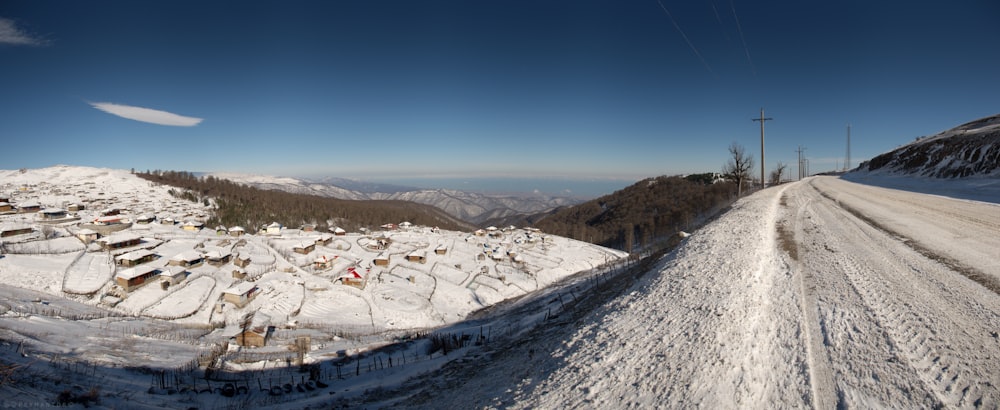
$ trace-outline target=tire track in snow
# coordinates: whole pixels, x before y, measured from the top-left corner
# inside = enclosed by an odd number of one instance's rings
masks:
[[[793,208],[789,209],[788,202],[789,195],[783,192],[781,196],[781,205],[788,212],[794,211],[794,215],[786,215],[776,223],[780,244],[790,258],[787,263],[799,286],[799,297],[807,357],[809,382],[811,390],[811,405],[815,408],[833,408],[836,402],[839,406],[831,372],[829,357],[824,347],[825,333],[820,321],[817,304],[816,281],[811,270],[803,269],[799,260],[800,251],[797,238],[803,238],[802,223],[812,200],[796,201]]]
[[[850,401],[860,401],[884,385],[895,386],[891,390],[883,392],[883,403],[900,404],[899,400],[915,400],[914,406],[992,407],[998,404],[996,385],[1000,387],[1000,378],[994,358],[1000,355],[997,341],[986,330],[997,326],[997,298],[931,258],[927,258],[890,232],[870,223],[868,218],[842,206],[835,200],[818,189],[814,195],[823,203],[815,209],[825,225],[821,233],[809,238],[816,243],[818,263],[836,264],[873,318],[874,329],[866,328],[864,312],[852,319],[854,330],[845,331],[847,338],[869,338],[858,350],[878,346],[878,332],[886,335],[888,352],[871,352],[871,369],[843,369],[843,384]],[[879,382],[873,384],[863,378],[866,372]],[[892,355],[898,355],[905,366],[901,370]],[[853,347],[848,345],[839,348],[848,355]],[[907,378],[921,384],[907,387]],[[887,363],[878,363],[878,355],[882,355]],[[822,255],[821,246],[829,251],[830,255]],[[926,391],[927,397],[921,398],[920,390]]]

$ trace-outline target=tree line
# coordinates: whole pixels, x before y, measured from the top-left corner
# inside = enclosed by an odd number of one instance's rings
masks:
[[[376,228],[387,223],[398,223],[406,221],[417,225],[438,227],[450,230],[470,230],[470,225],[454,218],[434,207],[405,201],[371,200],[347,200],[281,191],[260,189],[209,175],[201,177],[186,171],[148,171],[135,174],[149,181],[174,187],[170,192],[179,199],[214,205],[214,213],[206,223],[207,226],[242,226],[248,229],[256,229],[275,221],[289,227],[299,227],[306,224],[315,225],[317,230],[326,230],[332,227],[339,227],[349,231],[356,231],[362,228]]]
[[[715,214],[736,199],[737,194],[734,182],[717,182],[712,174],[697,174],[686,177],[666,176],[645,179],[614,193],[571,207],[562,209],[548,215],[536,222],[535,226],[546,232],[628,251],[647,246],[674,235],[679,231],[690,229],[702,220]]]

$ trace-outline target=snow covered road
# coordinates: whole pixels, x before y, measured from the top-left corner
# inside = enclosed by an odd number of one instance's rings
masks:
[[[456,364],[418,393],[413,405],[438,407],[589,408],[707,407],[714,408],[886,407],[891,408],[958,407],[1000,407],[1000,297],[991,286],[1000,274],[1000,207],[994,204],[965,201],[865,186],[826,176],[761,191],[736,203],[730,211],[696,233],[623,296],[607,302],[579,320],[560,327],[540,328],[514,345],[485,352],[489,359]]]

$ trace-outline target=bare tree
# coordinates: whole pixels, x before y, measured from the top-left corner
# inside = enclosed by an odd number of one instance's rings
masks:
[[[780,184],[785,171],[787,169],[787,165],[779,161],[777,162],[775,170],[772,171],[770,178],[771,185],[775,185]]]
[[[753,168],[754,164],[752,155],[746,153],[745,148],[734,141],[729,148],[730,158],[721,171],[725,177],[737,183],[738,187],[738,195],[742,197],[742,187],[744,182],[751,178],[749,172]]]

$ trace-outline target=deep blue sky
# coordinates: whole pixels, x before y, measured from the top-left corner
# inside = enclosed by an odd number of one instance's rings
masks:
[[[0,11],[0,169],[68,164],[118,168],[228,171],[291,176],[336,176],[406,183],[409,178],[554,177],[620,180],[622,186],[647,176],[720,170],[732,141],[743,143],[759,162],[759,126],[751,120],[763,106],[767,117],[767,169],[780,160],[795,167],[797,145],[805,146],[814,172],[844,164],[846,123],[852,124],[853,163],[913,140],[1000,111],[1000,5],[992,1],[929,2],[704,0],[700,1],[332,1],[300,2],[2,1]],[[125,118],[94,108],[98,102],[145,108],[189,117],[194,126],[159,125]]]

